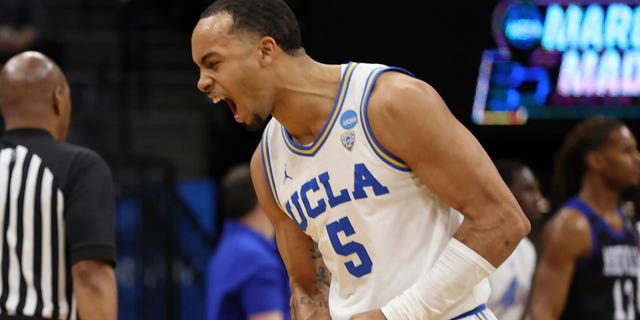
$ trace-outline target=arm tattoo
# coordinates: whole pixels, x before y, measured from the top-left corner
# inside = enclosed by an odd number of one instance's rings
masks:
[[[314,241],[311,250],[313,259],[316,260],[317,271],[316,276],[316,281],[320,284],[326,285],[327,287],[330,285],[331,275],[324,264],[321,253],[319,249],[318,243]]]
[[[318,272],[316,276],[316,281],[323,284],[327,286],[330,286],[330,281],[331,277],[329,272],[323,266],[319,266],[318,268]]]
[[[298,301],[299,305],[312,305],[318,307],[328,308],[328,303],[325,301],[317,301],[312,299],[312,298],[305,296],[301,297],[300,297]]]
[[[317,259],[322,259],[322,255],[319,249],[319,246],[317,242],[313,241],[311,249],[312,257],[314,260]]]

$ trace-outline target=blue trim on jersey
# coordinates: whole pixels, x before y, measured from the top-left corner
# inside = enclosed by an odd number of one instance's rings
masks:
[[[597,236],[597,228],[600,227],[610,236],[615,240],[622,241],[628,236],[625,219],[619,207],[617,212],[623,219],[623,228],[621,232],[612,229],[610,225],[587,204],[583,200],[576,196],[568,200],[565,204],[565,206],[576,209],[578,211],[589,220],[592,218],[596,221],[597,225],[593,225],[589,222],[593,244],[590,254],[586,258],[579,260],[576,265],[576,269],[581,270],[585,268],[593,259],[597,253],[599,246]]]
[[[264,130],[262,139],[260,143],[261,147],[261,155],[266,178],[270,192],[275,203],[278,207],[282,208],[281,204],[280,204],[275,183],[273,176],[272,167],[270,162],[268,142],[268,130],[273,126],[268,125]]]
[[[486,304],[483,304],[469,311],[459,315],[451,319],[452,320],[456,320],[475,315],[481,319],[483,320],[488,319],[489,319],[483,312],[486,308]]]
[[[402,68],[396,67],[379,68],[373,72],[368,76],[360,106],[361,120],[361,124],[368,142],[374,152],[379,158],[392,167],[402,171],[410,171],[410,169],[401,159],[385,149],[378,141],[370,128],[368,116],[368,101],[374,84],[379,75],[386,71],[399,71],[407,74],[413,76],[410,72]]]
[[[620,241],[624,240],[627,236],[627,229],[623,227],[622,231],[617,231],[612,228],[600,215],[589,206],[583,200],[578,197],[574,197],[567,202],[567,206],[572,207],[582,212],[586,216],[590,218],[592,217],[596,219],[599,226],[603,227],[606,233],[616,240]],[[623,222],[626,220],[619,207],[617,211]]]
[[[328,120],[325,124],[320,134],[312,144],[307,146],[297,144],[283,125],[282,130],[285,144],[292,153],[304,156],[313,156],[320,148],[324,143],[337,119],[344,102],[350,80],[357,63],[349,62],[345,70],[341,80],[338,96],[332,110],[332,112]]]

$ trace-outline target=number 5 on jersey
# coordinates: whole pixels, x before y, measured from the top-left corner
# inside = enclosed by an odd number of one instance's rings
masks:
[[[371,272],[372,268],[372,261],[364,246],[360,243],[353,241],[342,243],[338,234],[342,233],[345,235],[345,239],[355,234],[355,231],[347,216],[331,223],[326,226],[331,243],[336,253],[345,256],[356,254],[360,260],[360,264],[356,265],[353,261],[348,261],[344,263],[349,273],[359,278]]]

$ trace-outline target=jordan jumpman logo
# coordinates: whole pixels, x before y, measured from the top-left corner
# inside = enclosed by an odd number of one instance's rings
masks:
[[[283,184],[286,183],[287,179],[289,179],[293,180],[293,178],[292,177],[288,175],[286,165],[285,163],[284,174],[284,180]]]

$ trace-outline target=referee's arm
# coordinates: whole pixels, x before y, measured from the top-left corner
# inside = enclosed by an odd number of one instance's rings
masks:
[[[70,248],[71,273],[73,280],[73,288],[80,318],[84,320],[117,320],[117,288],[114,270],[116,254],[115,241],[115,194],[110,168],[95,152],[83,155],[74,168],[76,172],[66,217],[67,232]]]
[[[116,281],[114,271],[112,264],[102,260],[90,259],[92,260],[82,260],[76,263],[72,267],[73,287],[80,317],[82,320],[105,319],[117,319],[117,294]]]

